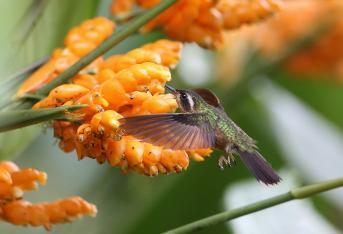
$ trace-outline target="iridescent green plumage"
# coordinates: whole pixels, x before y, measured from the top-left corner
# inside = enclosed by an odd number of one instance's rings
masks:
[[[236,154],[240,155],[242,160],[245,164],[258,180],[266,184],[274,184],[280,181],[280,177],[276,174],[269,164],[257,150],[255,141],[250,137],[229,118],[220,103],[218,98],[210,91],[205,89],[183,90],[177,90],[167,86],[172,92],[175,95],[180,108],[183,113],[179,113],[152,115],[134,116],[121,119],[121,126],[127,133],[147,142],[157,145],[176,150],[186,150],[211,147],[216,148],[224,152],[227,157],[221,157],[219,161],[220,165],[224,164],[230,164],[234,159],[233,155]]]

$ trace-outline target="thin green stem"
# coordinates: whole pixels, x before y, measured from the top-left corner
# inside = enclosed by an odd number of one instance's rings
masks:
[[[228,211],[224,212],[214,215],[208,217],[174,229],[170,230],[164,233],[173,234],[179,234],[190,233],[198,231],[221,223],[249,214],[271,207],[293,200],[306,198],[316,194],[337,188],[343,186],[343,177],[336,179],[320,183],[306,186],[294,189],[286,193],[273,197],[263,200],[238,208]]]
[[[138,9],[140,10],[135,10],[129,13],[119,14],[112,16],[111,19],[116,22],[116,23],[120,25],[121,24],[126,23],[126,22],[135,18],[139,16],[143,13],[144,13],[144,10]]]
[[[178,0],[165,0],[153,8],[141,14],[140,16],[128,23],[128,25],[124,27],[120,30],[116,32],[110,37],[102,43],[96,48],[77,62],[46,85],[40,89],[37,93],[41,95],[47,95],[50,90],[68,81],[72,77],[76,75],[79,71],[88,65],[98,57],[102,55],[116,45],[133,33],[135,32],[144,25],[157,16],[176,2]]]
[[[54,108],[31,109],[27,110],[22,110],[10,111],[0,112],[0,132],[8,131],[32,125],[46,121],[57,119],[66,118],[78,120],[79,115],[70,114],[70,112],[83,108],[87,107],[87,105],[73,105],[71,106],[62,106]]]

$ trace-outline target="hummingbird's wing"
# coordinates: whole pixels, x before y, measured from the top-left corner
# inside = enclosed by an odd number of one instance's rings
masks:
[[[185,150],[214,147],[215,143],[215,137],[214,132],[206,115],[201,113],[174,113],[172,114],[164,114],[144,115],[127,117],[119,120],[120,126],[124,131],[126,135],[131,135],[143,141],[169,149],[178,150]]]
[[[221,104],[219,99],[213,92],[208,89],[199,88],[197,89],[191,89],[195,92],[200,96],[201,96],[204,101],[210,105],[222,110],[224,110],[224,109]]]

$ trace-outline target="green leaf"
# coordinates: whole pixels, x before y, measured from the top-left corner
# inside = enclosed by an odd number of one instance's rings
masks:
[[[74,105],[72,106],[63,106],[55,108],[37,109],[22,110],[14,111],[8,111],[0,112],[0,132],[8,131],[11,130],[24,127],[35,124],[55,119],[69,119],[67,111],[74,111],[87,106],[85,105]]]
[[[8,107],[14,100],[14,93],[15,91],[24,80],[28,77],[40,66],[47,60],[46,56],[45,58],[38,60],[32,64],[15,74],[11,76],[4,81],[0,83],[0,93],[2,94],[2,98],[0,101],[0,109]]]
[[[33,31],[37,23],[41,17],[48,3],[48,0],[33,0],[22,16],[16,27],[17,29],[18,27],[20,32],[19,39],[19,40],[21,44],[25,42],[25,41],[30,35]]]

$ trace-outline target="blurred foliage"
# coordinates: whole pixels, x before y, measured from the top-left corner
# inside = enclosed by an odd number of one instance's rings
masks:
[[[0,39],[0,49],[2,52],[0,56],[0,82],[4,81],[13,74],[35,61],[51,53],[54,48],[62,44],[63,37],[69,28],[83,20],[94,15],[98,1],[90,0],[81,1],[81,0],[72,1],[64,0],[50,0],[44,8],[42,14],[37,15],[38,19],[32,30],[28,35],[28,31],[19,26],[28,20],[22,17],[31,17],[29,12],[34,2],[41,2],[36,0],[26,1],[28,0],[16,0],[14,1],[0,1],[0,8],[2,12],[0,23],[0,27],[4,35]],[[0,154],[1,159],[7,159],[15,157],[20,152],[26,148],[39,133],[41,129],[34,127],[17,130],[13,132],[5,133],[0,134],[1,149]],[[28,36],[23,43],[19,43],[23,33]],[[10,87],[14,93],[15,87]]]
[[[343,128],[343,110],[342,106],[343,96],[343,86],[338,82],[329,77],[324,78],[320,79],[321,78],[311,77],[291,74],[285,71],[279,70],[272,76],[277,76],[277,78],[273,80],[289,90],[297,96],[324,116],[338,127]]]

